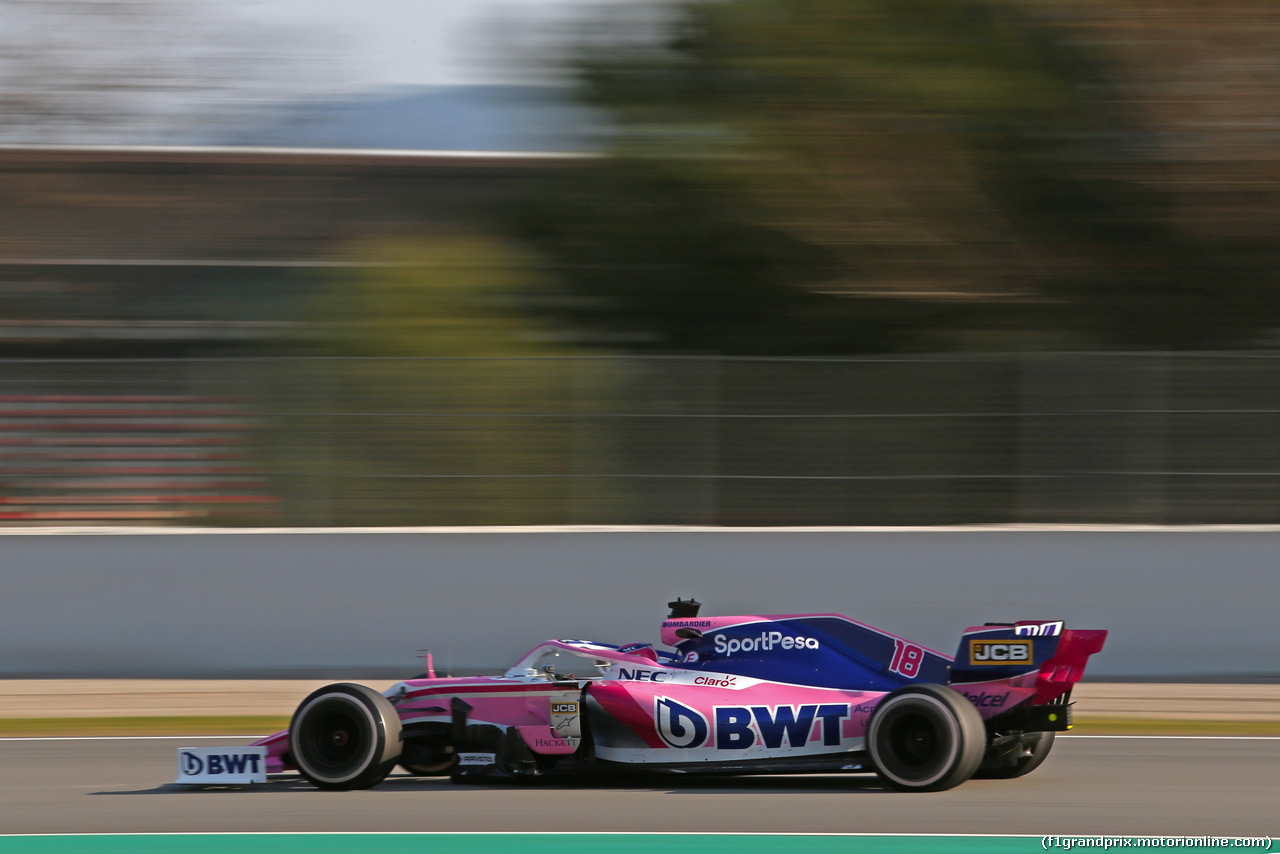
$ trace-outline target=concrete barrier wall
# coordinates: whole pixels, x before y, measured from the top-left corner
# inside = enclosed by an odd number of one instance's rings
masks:
[[[614,642],[655,641],[669,598],[696,596],[711,614],[840,612],[951,654],[964,627],[990,620],[1065,618],[1070,626],[1111,629],[1107,649],[1093,661],[1092,675],[1155,676],[1280,674],[1280,634],[1274,627],[1280,592],[1280,530],[740,530],[470,531],[315,532],[13,533],[0,534],[0,676],[43,674],[137,676],[307,675],[361,672],[407,676],[423,669],[415,651],[432,648],[439,672],[500,669],[545,637],[580,637]]]

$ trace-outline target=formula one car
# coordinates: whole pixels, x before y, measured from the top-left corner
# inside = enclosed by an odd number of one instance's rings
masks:
[[[537,646],[500,677],[439,678],[432,672],[398,683],[384,693],[351,682],[328,685],[305,698],[294,713],[290,729],[255,743],[264,773],[294,770],[322,789],[361,789],[381,783],[397,764],[416,775],[452,775],[454,779],[656,772],[738,774],[874,772],[892,789],[923,792],[949,789],[974,776],[1008,778],[1025,775],[1045,761],[1056,732],[1071,729],[1070,693],[1091,655],[1102,649],[1106,630],[1065,630],[1062,621],[991,623],[965,630],[955,659],[837,614],[699,617],[699,602],[676,600],[660,631],[665,651],[647,643],[615,645],[578,640],[549,640]],[[237,760],[225,752],[212,758],[221,767]]]

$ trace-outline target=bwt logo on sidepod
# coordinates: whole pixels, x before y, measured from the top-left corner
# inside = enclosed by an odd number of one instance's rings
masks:
[[[655,697],[655,724],[658,734],[667,745],[674,748],[695,748],[705,743],[709,730],[707,719],[699,712],[666,697]]]
[[[786,636],[780,631],[761,632],[758,637],[728,638],[723,634],[716,634],[714,638],[715,651],[730,657],[737,652],[771,651],[776,648],[785,650],[800,649],[819,649],[820,645],[818,639],[795,636]]]
[[[1032,662],[1032,640],[1017,640],[1011,641],[970,639],[970,665],[995,665],[1028,664]]]
[[[807,704],[800,706],[717,706],[714,710],[715,726],[714,747],[725,750],[741,750],[761,743],[765,748],[778,749],[788,744],[792,747],[806,747],[816,726],[820,727],[823,746],[838,746],[841,742],[841,722],[849,716],[849,704]],[[697,711],[665,697],[657,697],[655,701],[655,726],[660,736],[669,746],[679,748],[695,748],[704,746],[709,741],[710,729],[707,718]]]

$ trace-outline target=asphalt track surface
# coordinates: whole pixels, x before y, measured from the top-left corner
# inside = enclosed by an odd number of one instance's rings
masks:
[[[174,785],[177,746],[247,743],[245,739],[0,740],[0,833],[306,831],[481,831],[865,833],[1280,836],[1280,739],[1108,738],[1061,736],[1049,760],[1033,774],[1015,781],[970,781],[951,791],[924,795],[892,792],[865,775],[710,778],[650,778],[591,784],[453,785],[446,780],[393,776],[372,791],[322,793],[295,777],[274,777],[265,785],[242,788],[196,788]]]

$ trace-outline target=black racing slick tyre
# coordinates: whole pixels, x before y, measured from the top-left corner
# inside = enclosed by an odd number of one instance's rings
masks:
[[[398,761],[402,748],[400,719],[394,707],[385,697],[370,688],[352,683],[336,683],[317,690],[302,702],[293,716],[290,728],[290,750],[295,764],[303,777],[321,789],[344,790],[371,788],[386,778]]]
[[[986,746],[986,732],[981,716],[969,700],[951,688],[939,684],[923,683],[897,689],[884,697],[871,715],[866,734],[867,749],[877,775],[890,787],[903,791],[942,791],[956,786],[972,777],[982,762]]]
[[[1042,764],[1052,748],[1055,736],[1053,731],[1024,733],[1019,740],[1010,745],[998,747],[996,744],[988,748],[983,762],[974,776],[979,779],[1011,779],[1023,776],[1034,770]]]

